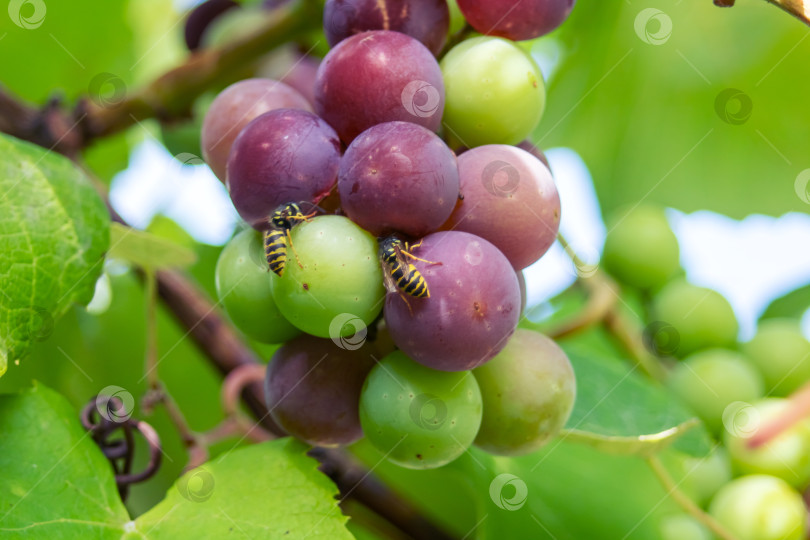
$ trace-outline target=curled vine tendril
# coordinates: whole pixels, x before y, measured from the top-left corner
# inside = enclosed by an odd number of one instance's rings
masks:
[[[122,420],[118,418],[110,418],[100,413],[99,408],[100,401],[106,407],[111,407],[115,410],[120,410],[124,405],[118,397],[99,396],[93,399],[81,410],[81,424],[88,431],[105,456],[110,462],[115,473],[116,484],[122,500],[126,500],[130,485],[144,481],[152,477],[160,467],[162,452],[160,440],[157,433],[152,426],[145,422],[129,417]],[[136,473],[131,472],[135,450],[134,435],[136,431],[142,435],[148,444],[150,456],[149,461],[144,470]],[[123,433],[117,437],[119,429]]]

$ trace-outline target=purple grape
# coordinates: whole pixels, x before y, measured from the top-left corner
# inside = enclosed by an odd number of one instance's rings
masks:
[[[327,0],[324,9],[324,31],[330,46],[334,46],[344,39],[352,35],[371,30],[392,30],[406,34],[420,41],[435,55],[439,54],[445,43],[450,21],[449,11],[446,0]]]
[[[316,57],[305,55],[299,55],[296,59],[294,63],[281,78],[281,81],[298,91],[314,108],[315,98],[315,84],[317,75],[317,71],[321,61]]]
[[[251,121],[241,132],[234,142],[228,162],[227,186],[232,200],[241,217],[257,229],[266,228],[268,216],[280,205],[291,202],[317,202],[328,194],[336,182],[340,156],[340,143],[334,130],[320,118],[309,112],[293,109],[279,109],[264,114]]]
[[[371,31],[349,37],[338,44],[324,59],[318,71],[315,93],[316,112],[334,128],[347,145],[360,133],[379,123],[400,120],[419,124],[435,132],[440,127],[444,101],[444,87],[440,68],[430,51],[414,38],[394,31]]]
[[[234,141],[242,129],[252,120],[262,114],[272,110],[286,108],[300,109],[312,112],[312,108],[306,98],[284,83],[270,79],[246,79],[233,84],[222,91],[213,101],[205,117],[201,133],[201,143],[204,159],[221,181],[226,182],[226,168],[229,154]]]
[[[330,339],[322,339],[307,335],[303,335],[286,343],[275,352],[268,367],[265,383],[265,397],[271,416],[288,434],[315,446],[334,446],[350,444],[362,437],[358,410],[361,391],[365,378],[375,364],[369,344],[358,347],[354,340],[339,340],[340,346]]]
[[[503,37],[516,41],[532,39],[546,34],[555,29],[567,19],[573,8],[576,0],[521,0],[517,2],[513,0],[457,0],[458,6],[467,21],[474,29],[483,34]]]
[[[338,189],[344,213],[360,226],[378,236],[397,232],[416,237],[436,231],[449,217],[458,198],[459,182],[456,156],[437,135],[423,127],[407,122],[387,122],[373,127],[363,132],[351,143],[341,161],[338,183]]]
[[[205,32],[215,20],[225,12],[233,8],[239,7],[239,4],[233,0],[207,0],[194,8],[185,21],[184,34],[184,38],[189,51],[194,51],[198,49],[202,41],[202,37]]]
[[[521,298],[517,276],[509,262],[495,246],[485,240],[465,232],[448,231],[427,235],[412,253],[419,258],[442,264],[433,264],[415,260],[411,261],[427,282],[430,298],[416,298],[397,292],[389,292],[386,297],[385,320],[395,344],[409,357],[425,366],[444,371],[460,371],[474,368],[487,362],[503,348],[516,328],[520,316]]]
[[[539,149],[536,145],[527,139],[522,141],[515,146],[519,148],[528,152],[541,161],[546,167],[550,169],[550,166],[547,158],[543,151]]]
[[[485,145],[468,150],[459,156],[458,161],[462,199],[443,228],[472,233],[486,239],[499,248],[517,270],[523,269],[538,260],[554,242],[559,228],[560,218],[560,202],[558,193],[549,169],[536,158],[524,150],[508,145]]]

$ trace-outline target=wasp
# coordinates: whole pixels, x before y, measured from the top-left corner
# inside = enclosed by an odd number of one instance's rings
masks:
[[[270,218],[271,227],[264,234],[264,249],[269,268],[279,276],[283,274],[287,260],[287,246],[292,249],[300,266],[302,266],[293,246],[291,235],[291,231],[293,227],[312,218],[317,212],[313,212],[305,215],[297,203],[288,203],[279,206],[274,212]]]
[[[381,260],[386,267],[385,271],[386,281],[389,285],[389,289],[395,288],[410,307],[403,293],[418,298],[430,298],[430,292],[425,278],[410,260],[416,260],[433,265],[443,263],[426,260],[413,255],[412,251],[421,246],[422,242],[412,245],[394,236],[390,236],[380,241],[379,254]]]

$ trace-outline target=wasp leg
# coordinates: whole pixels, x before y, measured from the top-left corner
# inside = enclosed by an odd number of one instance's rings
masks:
[[[297,253],[297,252],[294,247],[293,244],[291,236],[291,231],[289,228],[286,232],[289,247],[290,247],[296,259],[296,261],[299,266],[299,267],[303,269],[303,266]]]

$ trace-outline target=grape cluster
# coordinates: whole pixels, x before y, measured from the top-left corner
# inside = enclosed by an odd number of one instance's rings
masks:
[[[795,406],[785,397],[810,382],[810,343],[804,336],[796,319],[764,319],[750,342],[737,343],[738,323],[730,303],[718,292],[686,282],[679,264],[679,247],[662,208],[647,205],[618,211],[610,222],[603,258],[604,265],[613,276],[646,300],[648,317],[645,335],[645,345],[669,367],[667,385],[703,422],[719,443],[714,453],[705,460],[688,460],[685,465],[686,483],[697,503],[706,506],[711,514],[737,538],[745,540],[798,540],[804,537],[808,516],[800,493],[810,486],[810,419],[799,419],[777,436],[754,448],[751,444],[761,428],[779,419],[795,416]],[[662,535],[666,540],[678,538],[712,538],[704,527],[687,516],[675,516],[661,524]]]
[[[572,411],[575,393],[574,374],[567,356],[549,337],[517,328],[526,297],[521,270],[539,259],[553,243],[560,223],[560,199],[543,154],[526,139],[536,127],[546,104],[543,76],[533,58],[512,41],[537,37],[557,27],[569,14],[574,0],[534,0],[515,16],[503,18],[508,2],[469,1],[458,4],[472,26],[485,34],[462,41],[444,53],[450,19],[446,0],[326,0],[323,30],[332,48],[315,69],[299,71],[294,85],[263,77],[244,79],[223,90],[213,101],[203,121],[201,142],[204,159],[226,186],[236,210],[249,227],[237,234],[223,250],[216,271],[217,296],[235,324],[251,339],[280,344],[267,370],[266,401],[274,420],[290,434],[315,446],[347,445],[364,436],[393,462],[411,468],[439,467],[460,456],[472,443],[501,456],[532,452],[560,431]]]

